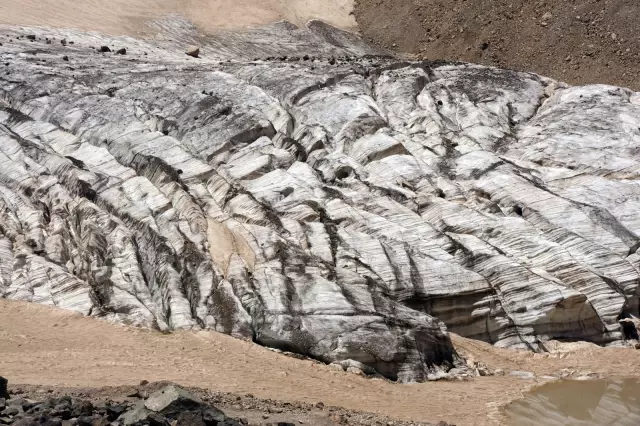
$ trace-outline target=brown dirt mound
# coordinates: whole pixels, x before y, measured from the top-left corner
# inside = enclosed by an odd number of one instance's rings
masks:
[[[367,39],[385,47],[417,55],[422,58],[460,60],[533,72],[575,84],[604,83],[625,86],[640,91],[640,3],[636,0],[579,0],[561,1],[491,0],[356,0],[355,16],[361,31]]]

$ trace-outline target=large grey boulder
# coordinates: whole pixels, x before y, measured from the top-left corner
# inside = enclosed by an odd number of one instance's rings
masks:
[[[202,406],[203,404],[201,400],[187,391],[174,385],[170,385],[165,387],[149,396],[143,405],[149,410],[160,413],[166,416],[176,415],[183,411],[193,410]]]
[[[39,45],[36,57],[27,53],[34,45],[17,39],[0,47],[3,66],[0,83],[0,297],[48,304],[107,319],[163,329],[211,329],[329,362],[354,362],[400,381],[421,381],[458,362],[446,330],[502,346],[539,350],[547,339],[588,340],[605,345],[625,338],[618,319],[639,314],[640,184],[640,93],[605,85],[571,87],[536,75],[460,63],[402,62],[381,55],[353,35],[314,22],[304,30],[282,23],[270,27],[200,39],[188,26],[165,25],[173,35],[153,42],[37,28],[28,32],[75,40],[74,46]],[[202,45],[203,58],[194,62],[174,40]],[[95,44],[123,46],[128,55],[95,55]],[[74,61],[73,66],[59,59],[62,50]],[[3,27],[5,33],[21,33],[26,30]]]

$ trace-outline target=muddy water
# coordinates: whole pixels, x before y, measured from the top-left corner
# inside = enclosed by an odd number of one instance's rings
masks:
[[[546,384],[533,390],[525,395],[524,399],[514,402],[505,408],[505,414],[509,425],[608,425],[635,426],[640,425],[640,380],[634,379],[621,379],[618,380],[558,381]]]

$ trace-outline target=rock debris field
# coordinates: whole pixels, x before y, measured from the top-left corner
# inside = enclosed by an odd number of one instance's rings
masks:
[[[463,63],[402,61],[348,33],[315,20],[303,28],[284,22],[252,30],[203,35],[181,18],[155,21],[159,36],[149,41],[56,29],[0,26],[0,297],[50,305],[115,322],[161,330],[212,330],[357,372],[406,383],[474,374],[451,340],[449,332],[505,348],[547,352],[549,341],[586,341],[606,346],[633,346],[637,341],[640,285],[640,185],[640,93],[608,85],[570,86],[538,75]],[[186,46],[199,46],[198,54],[185,55]]]

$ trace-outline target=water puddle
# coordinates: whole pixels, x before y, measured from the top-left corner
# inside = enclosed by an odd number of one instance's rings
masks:
[[[640,425],[640,380],[634,379],[620,379],[618,380],[596,380],[578,381],[572,380],[551,382],[534,389],[525,395],[524,399],[512,403],[505,407],[504,412],[508,424],[521,426],[526,425],[598,425],[635,426]]]

